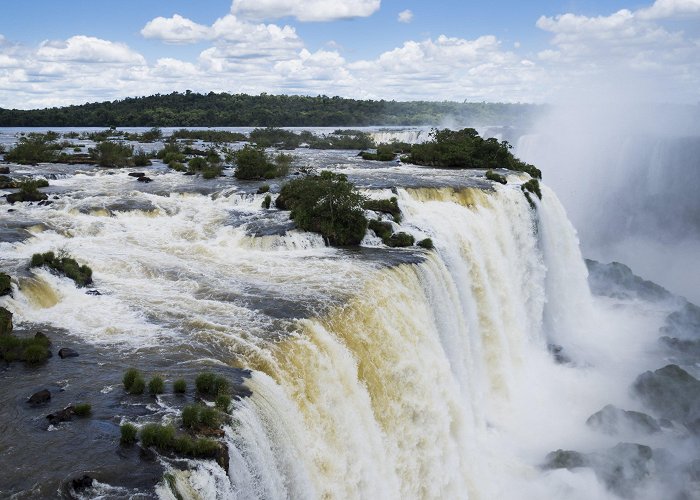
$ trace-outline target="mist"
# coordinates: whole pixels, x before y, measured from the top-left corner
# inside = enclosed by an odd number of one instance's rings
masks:
[[[626,100],[623,91],[618,93],[619,99],[593,102],[589,97],[554,106],[536,122],[532,134],[522,135],[517,144],[517,156],[541,168],[545,182],[558,194],[578,232],[584,256],[605,262],[619,261],[631,266],[636,273],[696,302],[700,302],[700,270],[696,265],[700,248],[700,108],[696,105],[660,104],[643,104]]]

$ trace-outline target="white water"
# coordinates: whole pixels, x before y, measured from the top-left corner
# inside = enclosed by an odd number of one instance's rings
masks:
[[[229,475],[212,462],[193,461],[188,472],[172,471],[180,494],[186,498],[466,498],[478,499],[609,498],[591,471],[542,473],[537,467],[547,452],[561,447],[585,451],[608,442],[583,427],[586,417],[611,401],[626,401],[630,375],[644,359],[644,350],[631,349],[635,359],[626,365],[600,353],[601,340],[615,333],[621,341],[611,343],[616,355],[631,337],[655,330],[660,316],[651,314],[619,332],[605,327],[599,316],[618,327],[622,312],[594,310],[575,232],[553,192],[545,188],[537,210],[531,210],[514,177],[491,193],[476,189],[398,189],[404,230],[433,240],[436,247],[420,263],[386,267],[322,245],[318,237],[300,233],[252,239],[242,228],[225,225],[229,218],[259,216],[262,196],[239,196],[232,190],[220,196],[130,193],[155,205],[155,211],[119,212],[110,217],[81,208],[106,204],[107,195],[90,196],[89,192],[128,192],[127,174],[72,177],[55,182],[73,192],[40,214],[48,228],[24,243],[1,244],[7,259],[21,267],[34,252],[64,248],[92,265],[102,297],[90,297],[46,271],[35,272],[36,287],[28,281],[8,304],[19,322],[49,322],[91,342],[117,344],[125,348],[208,345],[213,358],[253,369],[252,396],[236,403],[235,422],[227,431],[231,463]],[[556,365],[547,351],[547,342],[559,343],[578,364]],[[305,306],[277,317],[266,310],[285,307],[283,301]],[[155,180],[167,184],[175,175],[166,173]],[[160,486],[161,497],[170,498],[169,488]],[[29,217],[37,207],[24,207]]]

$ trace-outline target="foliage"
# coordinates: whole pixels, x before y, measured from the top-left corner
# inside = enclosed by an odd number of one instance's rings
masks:
[[[140,147],[133,155],[133,162],[134,166],[139,167],[148,166],[152,165],[149,155]]]
[[[261,194],[269,192],[270,188],[269,184],[264,184],[260,186],[257,191],[257,194]]]
[[[183,379],[179,379],[175,381],[173,385],[173,389],[174,393],[179,394],[184,394],[186,391],[187,385],[185,380]]]
[[[368,133],[354,130],[336,130],[331,134],[327,134],[320,137],[309,133],[309,136],[304,137],[302,132],[302,137],[309,147],[315,149],[359,150],[369,149],[375,146],[374,140]]]
[[[399,223],[401,220],[401,211],[398,205],[398,201],[396,197],[393,197],[388,200],[386,199],[375,200],[377,199],[367,199],[363,204],[363,209],[392,215],[395,222]]]
[[[405,247],[412,246],[415,240],[413,236],[407,233],[403,232],[399,232],[394,234],[387,240],[385,242],[386,245],[392,247]]]
[[[536,179],[531,179],[521,186],[522,191],[528,191],[536,195],[541,201],[542,195],[538,180]]]
[[[268,127],[266,128],[257,128],[250,132],[249,137],[249,141],[261,148],[267,148],[273,146],[284,149],[295,149],[301,144],[302,140],[301,135],[294,132],[274,127]]]
[[[387,161],[391,161],[395,159],[396,153],[393,146],[385,144],[380,144],[377,148],[375,153],[365,152],[361,152],[360,155],[364,160]]]
[[[93,148],[89,150],[91,158],[100,166],[105,167],[122,167],[131,166],[134,164],[131,158],[133,154],[133,146],[110,141],[104,141],[99,143]]]
[[[40,192],[38,189],[42,187],[47,187],[49,182],[44,179],[26,179],[17,183],[10,184],[19,187],[19,192],[6,195],[8,203],[31,201],[38,201],[45,200],[49,197],[44,193]]]
[[[40,162],[51,162],[56,161],[61,147],[56,141],[57,137],[56,133],[39,134],[41,133],[30,133],[20,137],[18,143],[9,151],[5,155],[5,160],[16,163],[25,164],[36,164]]]
[[[92,411],[92,406],[88,403],[80,403],[82,404],[78,404],[73,407],[73,411],[76,416],[82,417],[86,417],[90,415]]]
[[[228,390],[229,385],[227,380],[222,376],[216,375],[210,372],[205,372],[198,375],[195,380],[195,385],[198,392],[202,394],[214,396],[224,393]]]
[[[12,318],[13,314],[10,311],[3,307],[0,307],[0,337],[11,334],[13,329],[13,325]]]
[[[507,180],[506,177],[493,171],[494,170],[488,170],[485,174],[486,179],[503,184],[507,184]]]
[[[126,445],[132,444],[136,442],[137,438],[137,427],[130,423],[125,423],[120,426],[120,443]]]
[[[51,251],[41,254],[34,254],[31,259],[30,263],[30,267],[37,267],[46,266],[55,271],[73,280],[78,287],[83,287],[92,283],[92,269],[86,265],[80,266],[76,260],[66,254],[61,254],[57,256]]]
[[[148,447],[153,446],[157,448],[166,450],[172,447],[172,444],[175,438],[175,428],[171,425],[162,425],[151,423],[143,426],[140,433],[140,438],[143,446]]]
[[[179,139],[200,140],[213,143],[228,143],[245,141],[247,137],[243,134],[238,132],[215,130],[195,130],[179,129],[171,134],[171,139]]]
[[[245,145],[243,148],[233,153],[233,157],[236,164],[236,168],[234,172],[234,176],[239,179],[247,180],[260,179],[269,179],[286,175],[289,170],[289,166],[292,160],[292,155],[280,154],[272,162],[263,148],[249,145]]]
[[[388,240],[393,233],[393,228],[390,222],[386,222],[375,219],[369,221],[368,228],[372,230],[379,237],[383,240]]]
[[[218,428],[221,424],[222,420],[220,412],[217,408],[213,408],[200,404],[196,404],[194,405],[189,405],[183,408],[182,415],[183,426],[184,428],[196,431],[208,430]]]
[[[229,408],[231,404],[231,400],[230,396],[224,394],[220,394],[215,400],[215,407],[224,412],[228,412]]]
[[[141,430],[140,436],[143,446],[148,447],[152,446],[163,452],[173,452],[182,455],[195,458],[216,458],[221,446],[215,441],[210,439],[200,438],[195,439],[184,435],[176,436],[175,428],[171,425],[147,424]]]
[[[300,229],[319,233],[332,245],[358,245],[363,238],[367,227],[367,220],[364,215],[362,207],[365,199],[348,180],[344,174],[338,174],[323,170],[319,175],[313,175],[293,180],[284,185],[276,201],[276,207],[291,210],[290,216]]]
[[[44,361],[49,358],[51,354],[49,349],[50,343],[47,337],[40,335],[28,338],[20,338],[12,335],[11,314],[5,308],[0,308],[0,360],[11,361],[24,361],[30,363],[38,363]],[[9,331],[6,325],[2,326],[9,317]],[[4,317],[3,311],[10,315]]]
[[[267,194],[264,199],[261,206],[265,209],[269,209],[271,205],[271,195],[269,194]]]
[[[432,140],[421,144],[416,144],[412,146],[410,154],[404,158],[406,162],[422,165],[444,168],[466,168],[481,169],[504,168],[512,170],[528,172],[533,178],[541,178],[541,172],[531,165],[525,163],[514,157],[510,151],[512,147],[507,141],[499,142],[496,138],[482,139],[474,128],[466,128],[458,131],[434,129],[431,133]]]
[[[139,371],[131,367],[124,375],[123,380],[123,384],[126,391],[131,394],[143,394],[145,387],[145,381],[143,377]]]
[[[155,395],[164,393],[165,388],[165,384],[163,378],[157,375],[152,377],[148,384],[149,394]]]
[[[416,244],[420,247],[429,250],[434,248],[434,246],[433,242],[431,238],[426,238],[420,241]]]
[[[531,121],[547,108],[543,106],[524,104],[415,101],[411,102],[358,100],[324,96],[274,95],[263,94],[256,96],[241,94],[217,93],[200,94],[188,91],[181,93],[159,94],[147,97],[128,98],[114,101],[34,110],[0,109],[0,126],[89,126],[98,127],[113,124],[121,126],[158,126],[165,127],[182,126],[193,127],[252,126],[256,127],[283,126],[350,126],[387,125],[429,125],[441,122],[448,118],[460,123],[470,123],[474,125],[489,125],[495,123],[507,123],[514,126],[523,125]]]
[[[0,273],[0,296],[6,295],[10,294],[12,290],[11,285],[11,280],[10,276],[4,273]]]

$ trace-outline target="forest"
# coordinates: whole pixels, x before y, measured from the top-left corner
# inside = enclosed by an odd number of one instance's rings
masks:
[[[507,124],[514,126],[526,125],[544,111],[544,105],[472,102],[457,102],[362,100],[323,96],[276,95],[262,94],[258,95],[215,93],[202,94],[188,91],[182,93],[158,94],[145,97],[132,97],[119,100],[41,109],[24,110],[0,108],[0,127],[55,127],[70,126],[77,127],[178,126],[201,127],[252,126],[256,127],[289,126],[361,126],[384,125],[435,125],[450,121],[469,124],[473,126]]]

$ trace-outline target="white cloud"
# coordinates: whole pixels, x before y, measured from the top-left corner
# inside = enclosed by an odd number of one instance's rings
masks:
[[[403,11],[401,11],[398,15],[398,22],[405,23],[409,23],[412,21],[413,17],[414,16],[412,11],[408,9],[407,9]]]
[[[378,10],[380,6],[380,0],[252,0],[232,0],[231,13],[247,19],[275,19],[285,17],[294,17],[300,21],[329,21],[359,17],[368,17]]]
[[[206,26],[201,25],[179,15],[175,14],[172,18],[157,17],[147,23],[141,31],[141,35],[147,38],[163,40],[166,43],[178,44],[189,43],[195,43],[210,38],[210,29]]]
[[[638,14],[641,19],[659,19],[700,15],[700,0],[656,0],[651,7],[639,10]]]
[[[63,41],[43,41],[36,53],[36,57],[41,60],[48,61],[68,61],[90,63],[112,63],[135,64],[144,64],[145,60],[141,55],[133,51],[125,44],[113,42],[93,37],[78,35]]]

